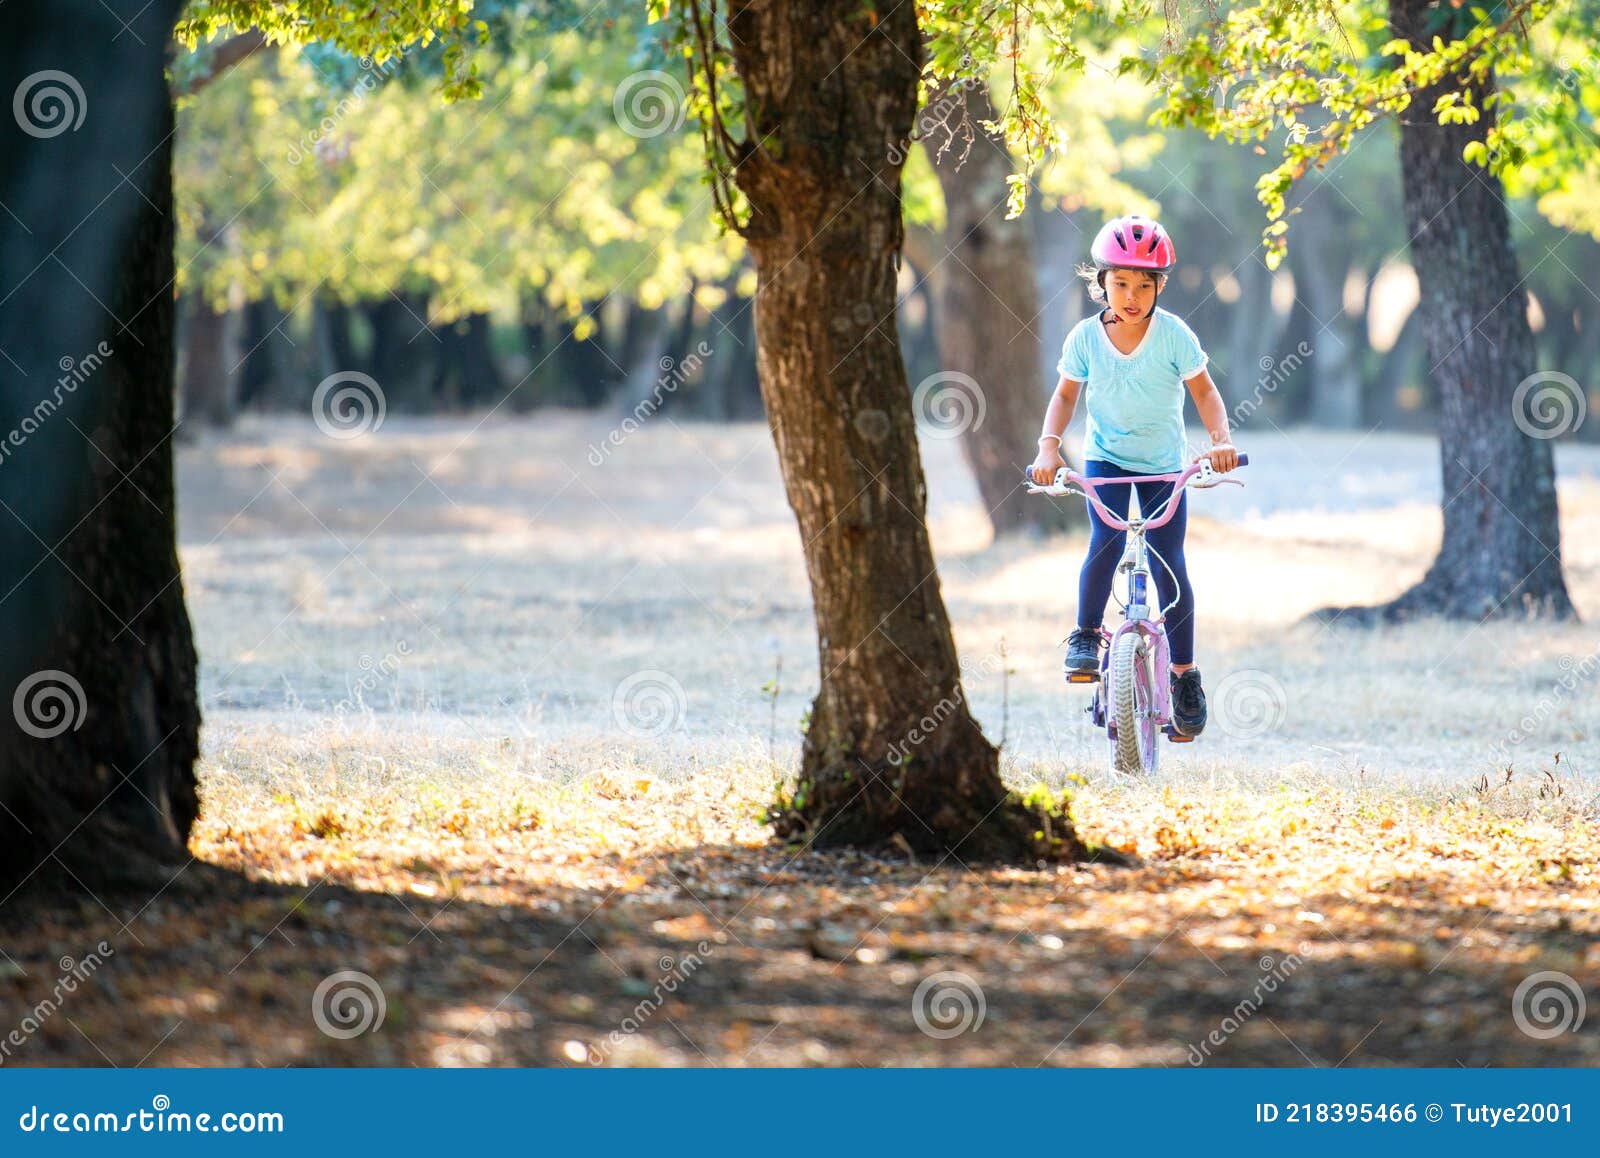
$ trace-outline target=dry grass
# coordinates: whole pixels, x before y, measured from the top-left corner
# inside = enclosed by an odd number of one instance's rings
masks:
[[[377,438],[335,444],[304,423],[267,422],[180,455],[181,537],[204,674],[204,810],[191,867],[162,897],[92,901],[17,929],[4,944],[16,971],[0,1002],[7,1023],[56,979],[55,958],[107,938],[117,956],[8,1061],[270,1064],[1185,1064],[1271,967],[1294,973],[1207,1056],[1224,1064],[1597,1064],[1596,1025],[1546,1041],[1517,1032],[1510,1009],[1517,981],[1544,968],[1600,984],[1600,741],[1593,735],[1600,628],[1600,454],[1562,447],[1565,558],[1584,625],[1420,625],[1370,634],[1297,625],[1314,606],[1384,599],[1421,573],[1437,539],[1433,449],[1422,439],[1317,435],[1249,439],[1251,489],[1198,495],[1190,552],[1214,722],[1200,744],[1169,747],[1156,782],[1117,779],[1058,671],[1082,542],[990,547],[953,443],[925,446],[936,545],[976,715],[1004,745],[1008,779],[1073,787],[1088,835],[1139,854],[1140,868],[980,872],[775,849],[757,819],[775,774],[790,764],[817,675],[804,570],[765,428],[649,426],[595,468],[585,458],[607,427],[590,417],[542,416],[484,425],[390,421]],[[322,978],[352,968],[379,980],[388,1012],[382,1028],[343,1042],[317,1031],[309,1005]],[[945,1040],[920,1031],[911,1013],[918,983],[941,970],[965,973],[983,992],[984,1024]],[[617,692],[641,671],[663,695],[630,718]],[[662,998],[661,984],[693,956],[697,970]]]

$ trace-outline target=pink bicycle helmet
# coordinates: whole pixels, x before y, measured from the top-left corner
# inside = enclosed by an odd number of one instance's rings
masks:
[[[1153,219],[1137,214],[1118,216],[1106,224],[1097,234],[1091,248],[1091,257],[1095,265],[1102,269],[1115,268],[1167,274],[1176,264],[1175,249],[1169,234]]]

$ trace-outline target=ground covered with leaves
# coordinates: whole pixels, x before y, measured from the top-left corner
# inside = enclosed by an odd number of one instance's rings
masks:
[[[817,685],[816,645],[799,542],[764,425],[679,427],[663,416],[594,465],[584,448],[608,443],[602,414],[417,422],[394,416],[376,436],[340,443],[305,421],[257,421],[179,452],[180,540],[202,667],[202,814],[187,863],[163,889],[117,896],[47,891],[49,865],[0,903],[0,1064],[235,1065],[1600,1065],[1600,739],[1593,733],[1600,673],[1600,451],[1560,446],[1565,568],[1583,623],[1416,624],[1367,633],[1303,622],[1314,607],[1388,599],[1424,572],[1438,540],[1437,446],[1405,435],[1250,432],[1248,487],[1199,497],[1188,540],[1213,722],[1198,744],[1166,747],[1154,781],[1119,779],[1058,669],[1084,537],[992,545],[956,442],[928,439],[929,515],[970,704],[1014,787],[1070,790],[1083,837],[1127,851],[1137,865],[990,869],[774,845],[759,815],[797,758],[800,723]]]
[[[1600,1065],[1600,1018],[1578,1026],[1562,995],[1600,987],[1600,825],[1571,778],[1481,785],[1432,801],[1359,786],[1269,791],[1184,782],[1079,792],[1084,831],[1138,856],[1138,866],[989,870],[792,850],[768,843],[737,772],[710,770],[682,785],[613,774],[515,796],[343,802],[333,793],[271,799],[206,818],[192,845],[197,861],[158,896],[89,898],[67,908],[8,906],[0,1016],[17,1023],[61,981],[64,956],[102,961],[7,1059],[9,1064],[719,1065]],[[1517,987],[1541,972],[1571,979],[1543,993]]]

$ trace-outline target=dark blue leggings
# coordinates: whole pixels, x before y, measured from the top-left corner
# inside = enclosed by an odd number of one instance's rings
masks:
[[[1187,573],[1184,549],[1187,511],[1185,496],[1179,496],[1177,513],[1167,524],[1146,533],[1146,541],[1151,553],[1150,566],[1163,607],[1174,598],[1173,575],[1178,582],[1178,601],[1167,616],[1166,625],[1173,664],[1193,664],[1194,639],[1193,596]],[[1092,526],[1088,555],[1080,572],[1078,627],[1100,628],[1127,535],[1108,526],[1091,504],[1089,510]],[[1101,502],[1121,518],[1127,518],[1132,490],[1138,490],[1141,511],[1148,515],[1158,510],[1172,490],[1172,483],[1146,483],[1100,486],[1095,490]],[[1087,460],[1083,473],[1090,478],[1120,478],[1152,473],[1125,469],[1106,460]]]

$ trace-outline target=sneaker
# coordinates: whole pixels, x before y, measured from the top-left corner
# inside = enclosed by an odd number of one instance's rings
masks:
[[[1070,680],[1071,675],[1098,675],[1100,668],[1099,658],[1101,645],[1101,633],[1096,629],[1079,627],[1073,630],[1068,639],[1068,646],[1063,669]]]
[[[1190,737],[1198,736],[1204,729],[1207,718],[1206,703],[1199,670],[1192,668],[1182,674],[1172,678],[1171,685],[1174,728],[1179,734]]]

